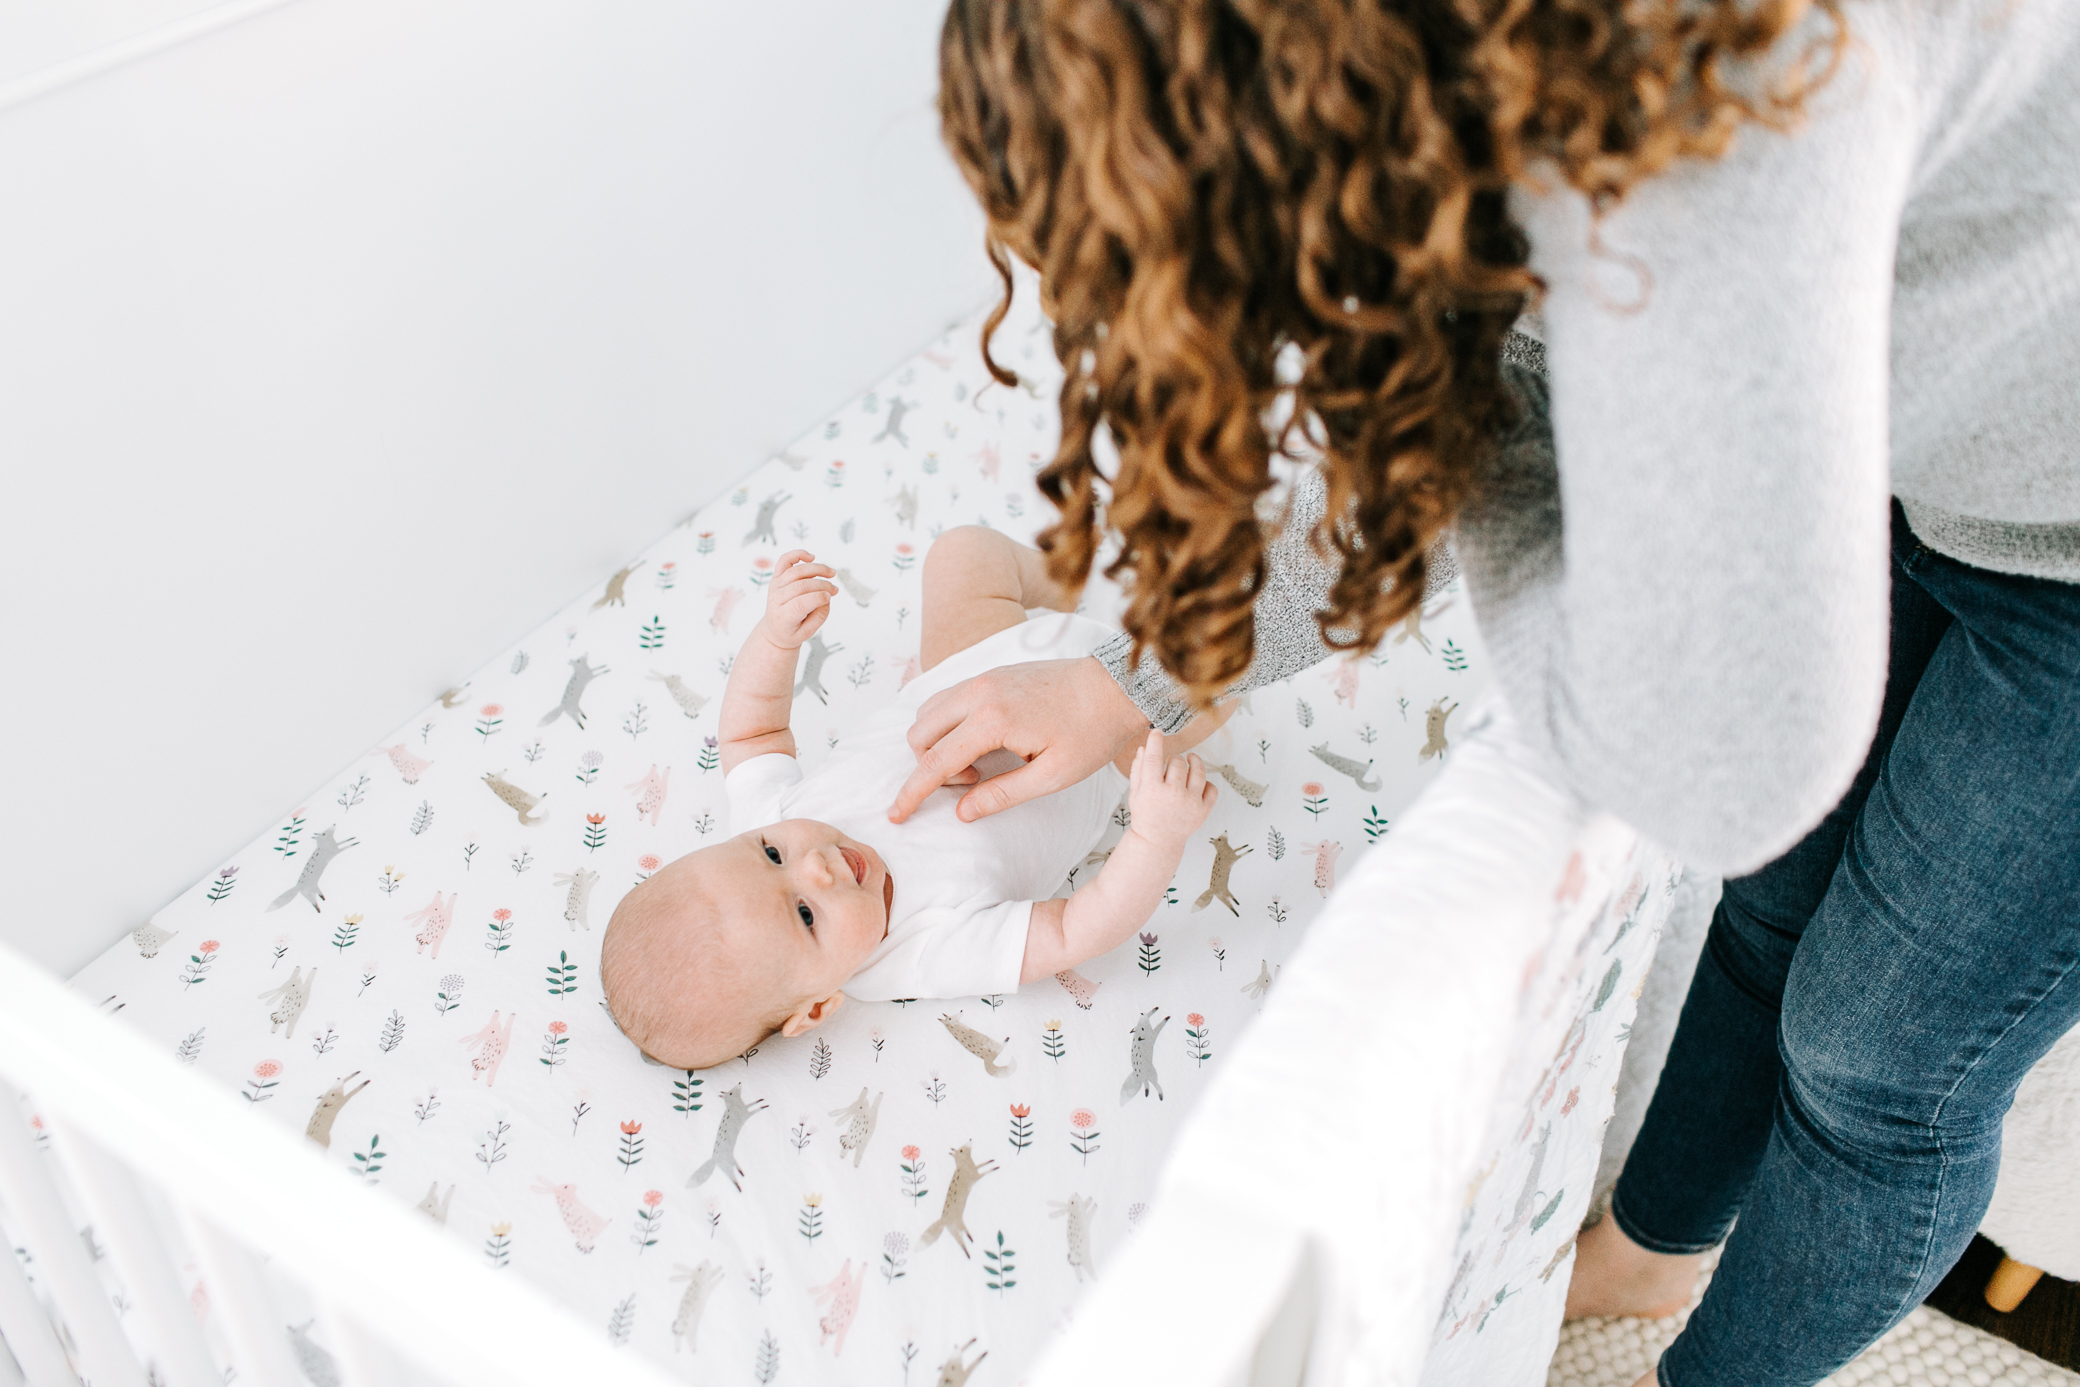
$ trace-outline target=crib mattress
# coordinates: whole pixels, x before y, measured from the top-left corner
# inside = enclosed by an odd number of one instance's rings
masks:
[[[664,862],[728,833],[714,728],[728,659],[755,620],[776,555],[799,543],[838,567],[843,594],[802,666],[794,728],[811,764],[915,671],[922,554],[943,526],[981,522],[1026,538],[1050,516],[1030,477],[1054,447],[1056,366],[1028,294],[997,340],[1025,386],[992,384],[974,346],[978,320],[961,324],[409,721],[74,979],[78,988],[328,1151],[346,1177],[378,1183],[478,1250],[489,1268],[540,1282],[612,1340],[704,1382],[929,1382],[958,1357],[977,1386],[1015,1382],[1095,1273],[1135,1232],[1174,1129],[1243,1034],[1348,855],[1382,836],[1443,762],[1485,664],[1465,602],[1450,592],[1380,652],[1261,689],[1205,750],[1221,767],[1220,800],[1146,929],[1114,953],[1013,995],[848,1006],[827,1026],[700,1073],[652,1066],[619,1035],[599,1005],[599,937],[620,895]],[[1096,584],[1085,610],[1108,617],[1117,595]]]

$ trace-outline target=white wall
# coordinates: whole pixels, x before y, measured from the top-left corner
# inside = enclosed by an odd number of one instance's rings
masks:
[[[385,732],[990,293],[978,218],[938,144],[932,104],[940,0],[764,0],[304,0],[0,113],[0,727],[7,738],[0,829],[7,885],[0,936],[62,972],[77,967],[253,836]]]

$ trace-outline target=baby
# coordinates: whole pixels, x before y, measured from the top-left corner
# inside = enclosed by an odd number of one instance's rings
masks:
[[[1070,612],[1075,600],[1046,576],[1042,555],[982,526],[944,533],[928,553],[923,579],[920,674],[891,705],[844,731],[835,753],[812,775],[803,775],[789,723],[799,648],[829,617],[833,571],[802,550],[783,554],[770,584],[765,613],[733,663],[719,714],[720,757],[735,837],[672,861],[622,899],[603,939],[601,977],[611,1015],[648,1056],[676,1068],[701,1069],[738,1055],[774,1031],[796,1037],[828,1018],[848,994],[866,1000],[1001,994],[1115,948],[1149,918],[1216,796],[1198,757],[1178,755],[1215,729],[1222,715],[1203,716],[1167,743],[1159,733],[1076,786],[970,824],[956,817],[957,789],[938,790],[902,825],[889,824],[886,807],[917,763],[906,736],[918,706],[933,693],[1003,664],[1086,655],[1113,632]],[[1066,900],[1048,899],[1102,838],[1123,789],[1127,791],[1132,824],[1096,879]],[[1053,609],[1029,621],[1028,608]]]

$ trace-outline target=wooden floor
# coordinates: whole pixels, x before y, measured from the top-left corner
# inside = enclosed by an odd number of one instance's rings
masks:
[[[2045,1275],[2015,1311],[2002,1315],[1986,1305],[1982,1290],[2001,1258],[2000,1248],[1982,1237],[1976,1237],[1962,1258],[1926,1303],[1954,1319],[1973,1326],[2071,1370],[2080,1371],[2080,1285]]]

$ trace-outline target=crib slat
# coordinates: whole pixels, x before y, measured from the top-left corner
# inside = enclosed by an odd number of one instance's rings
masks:
[[[639,1355],[615,1354],[596,1325],[580,1321],[537,1285],[501,1276],[388,1193],[360,1186],[326,1163],[309,1141],[250,1111],[250,1105],[181,1065],[168,1051],[94,1009],[79,996],[0,942],[0,968],[11,978],[6,1007],[0,1007],[0,1078],[34,1085],[49,1107],[106,1150],[150,1161],[155,1183],[179,1193],[186,1210],[208,1210],[209,1222],[189,1245],[219,1249],[231,1239],[268,1252],[268,1275],[308,1286],[321,1298],[336,1297],[395,1359],[409,1359],[429,1380],[460,1383],[498,1381],[510,1387],[561,1387],[611,1376],[619,1387],[670,1387],[672,1376]],[[288,1349],[282,1318],[272,1318],[264,1333],[251,1329],[239,1368],[246,1383],[300,1387],[300,1379],[267,1369]],[[266,1302],[234,1286],[220,1255],[218,1272],[205,1267],[213,1297],[247,1311]],[[116,1378],[101,1378],[94,1387],[119,1387]]]
[[[19,1098],[11,1086],[0,1084],[0,1196],[6,1199],[13,1220],[49,1286],[58,1309],[72,1333],[86,1375],[100,1387],[146,1387],[146,1379],[59,1196],[58,1190],[21,1116]]]
[[[70,1369],[54,1329],[44,1309],[32,1291],[19,1262],[10,1252],[0,1258],[0,1319],[0,1338],[6,1339],[0,1355],[10,1348],[28,1387],[78,1387],[78,1379]],[[0,1121],[6,1120],[6,1114],[0,1112]]]
[[[201,1269],[214,1312],[220,1313],[241,1380],[263,1387],[299,1387],[302,1381],[287,1341],[287,1324],[275,1303],[259,1259],[192,1208],[181,1206],[177,1211]]]
[[[151,1209],[131,1172],[65,1123],[46,1115],[45,1121],[102,1240],[109,1249],[127,1292],[142,1313],[158,1375],[170,1387],[221,1387],[222,1381],[153,1220]]]

